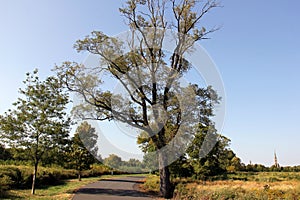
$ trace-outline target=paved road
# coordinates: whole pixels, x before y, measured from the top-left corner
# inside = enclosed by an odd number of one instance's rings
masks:
[[[85,186],[77,191],[73,198],[73,200],[150,200],[153,199],[149,196],[138,191],[134,189],[134,185],[138,183],[139,183],[140,180],[144,178],[145,177],[134,177],[129,176],[127,177],[120,177],[109,179],[102,180]]]

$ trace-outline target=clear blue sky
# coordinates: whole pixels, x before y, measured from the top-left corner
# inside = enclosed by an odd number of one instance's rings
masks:
[[[212,39],[199,43],[206,49],[217,65],[222,76],[226,91],[227,111],[224,129],[222,133],[232,140],[231,146],[237,154],[246,164],[250,161],[267,165],[273,164],[273,153],[275,148],[281,165],[299,165],[300,139],[299,115],[300,111],[299,103],[300,97],[300,41],[299,37],[300,33],[300,2],[296,0],[279,1],[261,0],[244,1],[236,0],[222,0],[223,8],[216,9],[205,18],[205,23],[211,25],[223,25],[222,29],[212,35]],[[109,1],[90,0],[86,1],[72,0],[53,0],[35,1],[31,0],[23,1],[10,0],[1,2],[0,13],[0,24],[1,28],[0,37],[0,65],[1,69],[0,80],[0,91],[2,95],[0,99],[0,112],[2,113],[8,109],[18,96],[17,90],[22,84],[26,72],[39,68],[42,76],[50,75],[53,66],[67,60],[82,62],[87,54],[78,54],[72,47],[76,40],[84,37],[94,30],[99,30],[109,35],[115,35],[127,29],[118,11],[118,7],[124,2],[119,0]]]

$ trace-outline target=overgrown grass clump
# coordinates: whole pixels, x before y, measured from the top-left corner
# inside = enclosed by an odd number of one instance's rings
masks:
[[[145,181],[141,187],[142,190],[152,193],[157,193],[158,195],[159,189],[159,177],[156,175],[149,175],[145,180]]]

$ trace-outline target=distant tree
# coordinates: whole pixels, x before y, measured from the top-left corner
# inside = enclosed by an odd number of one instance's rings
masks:
[[[67,151],[68,165],[69,167],[77,170],[78,172],[78,180],[81,181],[81,172],[84,170],[90,169],[92,164],[96,162],[96,158],[95,157],[98,153],[97,154],[98,149],[96,145],[98,136],[96,133],[95,128],[94,128],[89,124],[86,122],[84,122],[80,124],[76,130],[76,132],[72,138],[70,142],[70,146],[68,152]]]
[[[250,172],[254,172],[255,170],[254,165],[250,164],[247,164],[245,167],[245,171]]]
[[[130,158],[128,161],[124,161],[120,164],[122,164],[122,166],[119,166],[119,170],[124,172],[131,173],[140,173],[145,172],[145,168],[144,163],[143,163],[139,160],[134,158]]]
[[[132,158],[130,159],[126,162],[126,166],[127,165],[131,167],[141,167],[141,163],[142,164],[140,160]]]
[[[269,170],[267,167],[261,164],[255,164],[253,167],[255,171],[260,172],[264,172]]]
[[[235,154],[231,159],[229,157],[228,161],[229,159],[229,162],[226,167],[226,170],[229,172],[233,172],[242,171],[244,168],[243,162],[242,164],[240,157],[239,159]]]
[[[105,158],[104,160],[104,164],[108,166],[113,168],[117,168],[121,166],[122,164],[123,166],[123,163],[122,158],[114,154],[110,154],[109,157]]]
[[[159,166],[158,166],[159,164],[158,163],[157,154],[154,154],[150,152],[149,153],[145,153],[143,157],[143,163],[145,167],[149,172],[149,173],[153,173],[154,171],[158,170]]]
[[[64,90],[60,81],[54,77],[48,77],[45,81],[41,81],[37,75],[38,71],[36,69],[32,74],[26,73],[27,79],[24,81],[25,89],[20,89],[20,93],[25,97],[19,98],[17,102],[13,104],[16,108],[13,110],[9,110],[0,117],[1,139],[5,141],[10,147],[15,148],[24,149],[24,151],[30,158],[34,165],[32,188],[31,193],[35,194],[36,177],[39,163],[43,155],[48,151],[54,148],[64,145],[67,141],[70,119],[67,118],[65,110],[69,101],[68,94]]]

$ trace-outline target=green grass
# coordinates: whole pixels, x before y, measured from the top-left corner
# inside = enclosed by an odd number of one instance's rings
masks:
[[[241,173],[229,174],[227,179],[238,180],[256,181],[259,182],[268,182],[287,181],[300,181],[300,172],[239,172]]]
[[[46,187],[42,189],[36,189],[36,193],[35,195],[31,195],[31,190],[29,189],[25,189],[21,190],[21,189],[16,190],[16,189],[7,191],[9,196],[5,199],[24,199],[33,200],[37,199],[42,200],[49,200],[53,199],[60,200],[66,200],[71,199],[73,194],[76,190],[77,189],[87,184],[100,180],[100,178],[98,177],[96,177],[91,178],[83,178],[81,182],[76,179],[72,179],[63,181],[62,184],[59,185]]]

